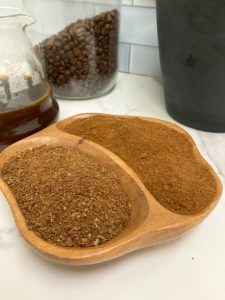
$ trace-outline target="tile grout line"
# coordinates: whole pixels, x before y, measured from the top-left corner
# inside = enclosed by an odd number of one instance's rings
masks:
[[[130,69],[131,59],[131,44],[129,44],[128,49],[128,73],[130,73]]]
[[[128,7],[137,8],[152,9],[156,9],[156,6],[144,6],[138,5],[126,4],[122,4],[121,7]]]
[[[144,44],[132,43],[120,41],[119,43],[129,45],[139,46],[143,47],[152,48],[159,48],[159,46],[157,45]]]

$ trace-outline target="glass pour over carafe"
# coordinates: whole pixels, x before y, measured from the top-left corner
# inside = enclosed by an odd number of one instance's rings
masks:
[[[58,114],[58,105],[55,99],[52,98],[52,93],[50,85],[45,79],[44,73],[41,65],[34,52],[33,47],[25,32],[25,28],[29,25],[33,24],[35,21],[31,16],[20,10],[13,8],[0,8],[0,150],[4,148],[8,145],[37,131],[42,129],[54,121]]]

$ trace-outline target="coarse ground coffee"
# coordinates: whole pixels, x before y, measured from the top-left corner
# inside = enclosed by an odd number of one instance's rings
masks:
[[[209,205],[216,193],[216,181],[206,166],[197,161],[193,154],[192,145],[188,137],[174,130],[162,125],[145,121],[138,118],[126,118],[115,116],[105,116],[97,115],[89,118],[79,119],[66,126],[63,130],[69,133],[77,135],[95,142],[112,151],[127,163],[138,175],[142,180],[145,185],[159,203],[171,211],[176,213],[190,215],[198,213],[205,209]]]
[[[110,240],[118,235],[121,231],[127,227],[131,216],[131,209],[129,199],[123,188],[117,175],[106,167],[101,165],[77,150],[58,146],[43,146],[29,150],[10,159],[3,167],[1,175],[8,185],[14,194],[24,217],[29,230],[33,231],[44,240],[65,247],[87,247],[100,245]]]
[[[82,19],[71,24],[58,33],[45,40],[35,47],[37,53],[46,71],[47,77],[54,87],[54,91],[59,94],[68,97],[91,97],[101,95],[104,91],[113,86],[118,67],[118,47],[119,25],[119,13],[116,9],[99,14],[92,18]]]

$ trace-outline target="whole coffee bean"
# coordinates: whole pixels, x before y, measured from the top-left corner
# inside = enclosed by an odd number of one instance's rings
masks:
[[[64,75],[62,74],[60,75],[59,75],[57,79],[57,83],[60,85],[66,81],[66,79]]]
[[[66,44],[63,48],[64,51],[66,52],[70,51],[70,46]]]
[[[118,64],[118,43],[119,21],[119,14],[117,10],[112,10],[87,19],[79,20],[69,25],[57,34],[52,36],[35,47],[37,53],[45,68],[48,79],[52,82],[54,90],[59,93],[69,97],[90,97],[101,94],[111,86],[116,76]]]
[[[73,50],[74,46],[74,44],[72,40],[68,45],[70,48],[70,50]]]
[[[69,70],[65,70],[64,75],[68,78],[70,78],[70,74]]]

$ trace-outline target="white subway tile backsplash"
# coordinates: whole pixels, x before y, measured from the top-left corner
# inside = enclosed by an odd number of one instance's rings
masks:
[[[123,6],[121,12],[121,31],[120,40],[127,43],[147,45],[152,46],[157,46],[158,44],[156,20],[156,10],[152,8],[136,7],[127,6]]]
[[[157,6],[156,5],[156,0],[134,0],[133,3],[133,5],[138,6],[153,7]]]
[[[131,45],[130,58],[130,67],[129,72],[131,73],[147,75],[152,76],[160,76],[161,74],[159,56],[159,52],[158,47],[154,47],[135,45]]]
[[[22,4],[21,0],[0,0],[0,6],[14,7],[18,8],[22,8]]]
[[[129,71],[130,54],[130,44],[122,43],[120,43],[119,50],[119,68],[121,72],[125,72],[128,73]]]
[[[132,5],[133,4],[133,0],[122,0],[122,5]]]
[[[161,74],[160,69],[157,32],[156,17],[156,8],[155,10],[156,0],[122,0],[121,17],[121,30],[119,50],[119,65],[120,71],[153,76],[158,76]],[[22,0],[0,0],[0,6],[7,6],[22,7]],[[98,2],[103,1],[109,4],[111,0],[93,0]],[[98,6],[99,13],[102,7]],[[103,10],[106,8],[102,5]],[[66,16],[69,17],[68,11]]]

